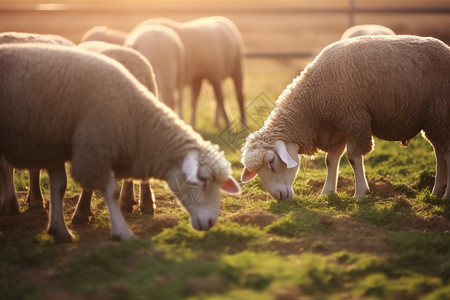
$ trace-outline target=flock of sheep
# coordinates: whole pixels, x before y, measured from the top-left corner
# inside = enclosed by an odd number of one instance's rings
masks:
[[[29,207],[43,207],[39,178],[39,169],[48,170],[50,185],[50,209],[48,231],[57,241],[72,241],[73,237],[65,224],[63,213],[63,198],[67,183],[65,162],[70,160],[72,177],[83,189],[72,219],[73,223],[86,223],[91,213],[90,204],[93,190],[102,191],[110,216],[112,237],[120,241],[135,236],[126,224],[121,211],[131,211],[134,203],[133,179],[140,180],[140,210],[146,213],[154,213],[154,197],[148,182],[149,178],[164,179],[190,215],[192,226],[198,230],[209,230],[216,222],[220,207],[220,190],[234,195],[240,192],[239,184],[232,178],[230,164],[216,145],[206,141],[195,131],[196,105],[203,79],[208,80],[213,87],[217,104],[215,124],[219,125],[221,117],[227,125],[230,121],[225,110],[221,82],[229,76],[233,80],[242,119],[245,123],[242,64],[243,44],[236,26],[228,19],[221,17],[210,17],[183,23],[158,18],[145,21],[126,33],[104,27],[96,27],[87,32],[78,46],[60,36],[10,32],[0,34],[0,172],[2,184],[2,211],[11,214],[20,212],[13,182],[13,168],[30,169]],[[297,175],[300,155],[314,155],[318,150],[326,152],[327,174],[322,194],[335,193],[339,163],[345,149],[355,175],[355,197],[364,197],[369,191],[364,171],[363,156],[373,149],[373,136],[405,144],[422,130],[434,148],[436,159],[436,177],[433,192],[450,199],[450,47],[437,39],[397,35],[386,26],[354,26],[345,32],[340,41],[327,46],[281,94],[276,107],[261,129],[248,137],[243,148],[241,182],[248,182],[258,175],[271,195],[277,200],[292,199],[294,195],[292,185]],[[186,125],[182,118],[182,88],[188,84],[192,90],[192,107],[191,126]],[[117,179],[125,179],[120,194]],[[178,101],[178,116],[174,111]]]

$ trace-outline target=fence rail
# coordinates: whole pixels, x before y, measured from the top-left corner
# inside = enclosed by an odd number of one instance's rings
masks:
[[[115,13],[152,12],[177,12],[181,11],[185,12],[208,13],[250,14],[253,13],[265,14],[281,13],[343,13],[347,14],[356,13],[395,13],[416,13],[421,14],[425,13],[442,14],[450,14],[450,6],[434,7],[404,7],[400,8],[396,7],[356,7],[358,6],[321,8],[311,7],[262,7],[258,8],[252,7],[192,7],[186,6],[181,9],[177,9],[172,7],[164,7],[147,5],[115,6],[108,7],[96,5],[84,5],[62,4],[57,4],[47,3],[49,4],[25,5],[0,5],[0,13],[11,12],[37,12],[77,12],[84,13],[88,12],[99,13]]]
[[[354,4],[354,0],[349,0],[349,6],[321,8],[311,7],[238,7],[193,7],[186,6],[181,9],[172,7],[151,6],[151,5],[112,6],[108,7],[96,5],[53,4],[53,3],[32,5],[14,5],[2,6],[0,3],[0,14],[12,14],[29,13],[44,14],[67,13],[93,14],[100,13],[122,14],[145,13],[175,13],[180,12],[202,14],[275,14],[328,14],[332,13],[348,15],[349,21],[349,26],[354,25],[354,17],[358,14],[437,14],[441,15],[446,14],[450,14],[450,6],[434,7],[359,7]],[[315,53],[308,51],[275,52],[265,51],[246,51],[245,56],[251,58],[257,58],[261,57],[274,58],[309,57],[314,56]]]

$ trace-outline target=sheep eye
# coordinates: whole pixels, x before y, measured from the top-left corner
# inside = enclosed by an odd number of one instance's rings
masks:
[[[269,161],[269,166],[272,173],[275,173],[275,170],[273,164],[275,160],[275,157],[273,158]]]
[[[197,176],[200,181],[204,183],[207,181],[207,176],[205,176],[198,174]]]
[[[207,188],[207,182],[208,178],[206,172],[198,172],[197,175],[198,180],[202,183],[202,188],[205,189]]]

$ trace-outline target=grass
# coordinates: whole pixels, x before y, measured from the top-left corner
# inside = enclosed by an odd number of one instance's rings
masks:
[[[352,199],[353,177],[351,168],[343,156],[341,164],[338,193],[328,196],[318,196],[326,174],[323,153],[312,160],[304,159],[294,187],[295,196],[292,201],[277,202],[270,197],[258,178],[242,187],[243,193],[238,196],[223,196],[218,224],[208,232],[198,232],[192,229],[187,216],[163,182],[151,181],[157,199],[157,213],[154,219],[136,212],[124,216],[140,239],[120,243],[109,240],[109,217],[101,195],[95,194],[93,204],[95,218],[86,226],[68,226],[78,237],[77,243],[66,245],[55,244],[45,233],[47,210],[28,210],[25,201],[28,182],[27,173],[18,171],[15,176],[22,212],[19,216],[0,216],[0,226],[3,236],[0,240],[0,296],[5,299],[225,299],[450,299],[450,203],[430,193],[434,177],[434,159],[431,146],[419,135],[406,147],[376,139],[375,151],[366,157],[365,164],[372,194],[362,199]],[[288,63],[258,60],[247,60],[248,96],[247,103],[262,104],[251,100],[275,100],[277,95],[292,78],[291,72],[282,72]],[[213,103],[211,92],[205,91],[200,100],[198,128],[204,137],[221,145],[232,164],[234,177],[239,178],[241,168],[238,141],[231,142],[223,136],[227,129],[211,127]],[[69,221],[79,190],[70,178],[66,199],[66,217]],[[228,110],[237,112],[230,84],[226,88]],[[48,200],[48,177],[43,171],[41,187]],[[300,62],[293,60],[292,66]],[[261,91],[257,87],[268,88]]]

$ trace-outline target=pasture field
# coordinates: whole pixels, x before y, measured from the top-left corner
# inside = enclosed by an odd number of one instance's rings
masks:
[[[406,148],[397,143],[375,139],[375,150],[365,158],[366,173],[372,193],[363,199],[352,199],[354,184],[352,169],[344,156],[341,162],[338,192],[330,196],[319,196],[326,172],[323,153],[313,159],[302,158],[300,171],[294,185],[294,200],[278,202],[271,198],[258,178],[242,187],[242,194],[238,196],[223,195],[221,212],[217,224],[209,232],[197,232],[190,227],[188,216],[162,181],[152,180],[157,208],[154,218],[136,211],[125,215],[126,221],[139,239],[123,242],[112,241],[109,236],[109,219],[105,204],[100,194],[96,193],[93,200],[93,216],[88,225],[73,225],[69,222],[81,189],[70,179],[65,198],[65,214],[69,228],[78,238],[73,244],[56,244],[45,233],[48,217],[48,209],[29,210],[25,202],[28,184],[27,172],[16,170],[15,181],[20,201],[21,214],[13,216],[0,214],[0,299],[293,299],[450,299],[450,202],[430,194],[436,170],[432,148],[419,134]],[[215,104],[212,91],[208,86],[203,90],[199,102],[198,130],[207,139],[219,144],[232,164],[233,176],[238,179],[242,170],[240,148],[247,134],[259,128],[284,88],[313,58],[259,58],[245,59],[246,112],[250,118],[249,127],[241,128],[231,82],[225,82],[227,109],[233,117],[231,127],[211,127]],[[347,17],[341,15],[249,14],[229,15],[241,29],[247,49],[287,51],[307,49],[316,52],[326,45],[338,39],[347,25]],[[0,12],[0,32],[9,30],[61,34],[77,42],[85,30],[94,25],[104,24],[126,31],[146,17],[141,13],[132,16],[119,14],[90,14],[80,20],[76,13],[60,14],[10,13]],[[356,15],[357,23],[382,23],[401,33],[431,35],[450,43],[450,15]],[[398,5],[410,4],[448,5],[448,1],[406,1],[393,1]],[[47,174],[42,171],[42,189],[47,202],[49,198]],[[175,12],[171,15],[182,20],[200,16],[191,10],[188,15]],[[335,3],[346,5],[346,1],[323,1],[316,5]],[[189,114],[189,95],[185,90],[185,109]],[[279,5],[291,6],[294,1],[284,0]],[[238,7],[241,1],[230,1]]]

